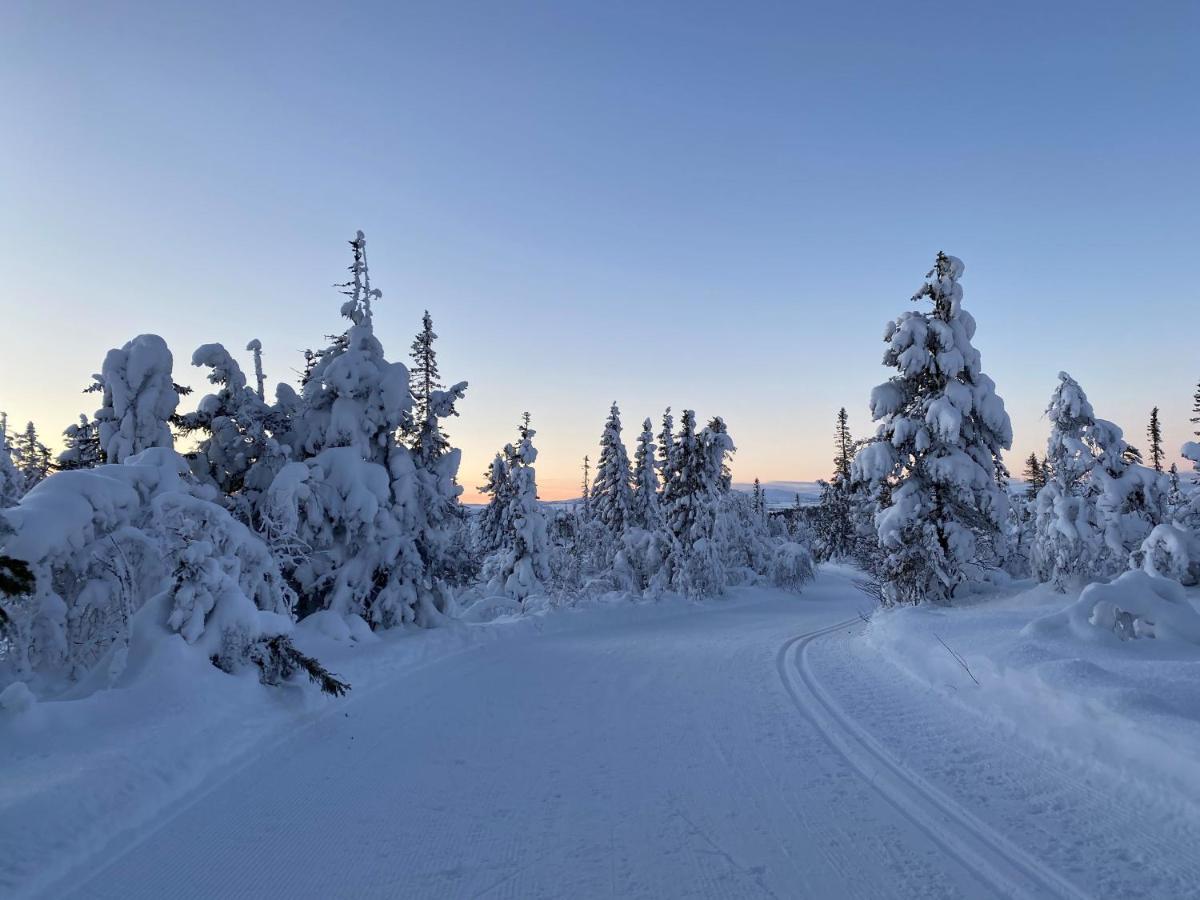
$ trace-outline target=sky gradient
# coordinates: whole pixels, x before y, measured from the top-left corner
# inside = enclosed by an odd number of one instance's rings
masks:
[[[203,374],[187,365],[195,346],[218,340],[235,352],[260,337],[269,381],[294,380],[302,349],[341,329],[334,282],[342,279],[354,230],[366,231],[373,282],[383,290],[375,327],[391,359],[405,359],[424,308],[434,315],[443,380],[471,382],[450,435],[465,450],[461,480],[470,490],[527,408],[538,431],[539,484],[546,499],[576,494],[582,454],[594,452],[610,401],[620,402],[631,450],[642,419],[670,406],[725,416],[737,446],[736,479],[807,480],[829,474],[834,412],[845,404],[856,435],[869,434],[869,388],[884,379],[882,326],[905,308],[938,249],[965,259],[964,303],[979,323],[976,343],[1015,424],[1012,468],[1047,437],[1042,411],[1061,369],[1078,378],[1098,411],[1144,448],[1149,408],[1159,405],[1170,456],[1189,435],[1200,297],[1200,4],[584,3],[175,4],[7,2],[0,7],[0,266],[5,346],[0,358],[0,409],[54,437],[97,398],[79,393],[108,350],[143,332],[161,333],[176,354],[176,380],[204,392]]]

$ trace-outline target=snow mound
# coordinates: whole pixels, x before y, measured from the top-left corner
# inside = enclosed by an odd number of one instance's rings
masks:
[[[1098,640],[1116,642],[1147,638],[1200,646],[1200,615],[1188,602],[1183,587],[1176,581],[1139,571],[1128,571],[1109,584],[1091,584],[1081,594],[1079,599],[1062,611],[1031,622],[1022,633],[1033,635],[1049,635],[1069,633],[1085,640]]]

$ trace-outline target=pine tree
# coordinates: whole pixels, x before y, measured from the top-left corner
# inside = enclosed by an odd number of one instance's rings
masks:
[[[876,493],[890,487],[890,495],[876,517],[878,539],[886,554],[880,575],[885,603],[949,603],[958,585],[967,578],[966,565],[975,561],[980,538],[994,546],[1000,539],[1008,514],[1007,498],[999,486],[1002,451],[1011,447],[1011,423],[991,379],[981,371],[979,352],[970,344],[976,328],[974,319],[961,305],[963,263],[941,252],[913,301],[930,300],[932,312],[907,312],[889,324],[884,337],[888,345],[883,362],[900,373],[871,392],[872,417],[879,423],[876,440],[860,450],[853,463],[854,476],[872,484]]]
[[[511,486],[507,461],[515,452],[510,444],[497,453],[484,476],[485,481],[477,490],[482,494],[489,497],[489,501],[477,517],[477,550],[482,556],[498,550],[503,544],[507,523],[506,518],[510,502]]]
[[[1159,420],[1159,407],[1154,407],[1151,412],[1147,433],[1150,447],[1151,464],[1156,473],[1162,474],[1163,465],[1164,454],[1162,446],[1162,438]]]
[[[610,534],[620,536],[626,528],[632,506],[631,473],[627,452],[621,437],[622,428],[618,406],[613,402],[600,442],[601,449],[594,481],[591,488],[591,508],[597,519],[606,526]]]
[[[765,515],[765,504],[763,496],[763,490],[759,479],[757,476],[753,482],[752,499],[752,507],[754,512],[761,516]]]

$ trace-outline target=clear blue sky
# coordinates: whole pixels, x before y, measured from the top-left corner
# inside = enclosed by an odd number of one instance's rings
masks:
[[[539,431],[543,496],[570,494],[581,455],[594,449],[609,402],[620,401],[629,431],[667,404],[725,416],[738,445],[737,478],[808,479],[828,473],[834,410],[846,404],[856,433],[867,434],[866,396],[888,373],[880,364],[883,323],[901,311],[939,248],[964,258],[966,303],[979,321],[977,343],[1015,422],[1017,456],[1045,441],[1041,411],[1061,368],[1079,378],[1098,410],[1142,445],[1148,409],[1159,404],[1171,446],[1186,438],[1191,391],[1200,375],[1197,347],[1200,270],[1200,3],[728,3],[362,4],[6,3],[0,7],[0,268],[5,344],[0,360],[0,407],[54,435],[96,400],[77,394],[108,349],[143,331],[162,333],[176,354],[176,380],[204,389],[188,358],[199,343],[264,340],[269,379],[291,378],[301,350],[340,328],[335,291],[354,229],[367,232],[374,281],[385,291],[376,324],[390,355],[402,358],[427,306],[439,332],[443,375],[472,382],[452,434],[466,452],[462,482],[471,486],[527,407]]]

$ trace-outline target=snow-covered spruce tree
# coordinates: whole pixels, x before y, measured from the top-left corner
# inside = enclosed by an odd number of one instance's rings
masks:
[[[100,379],[103,392],[103,406],[96,412],[100,443],[107,462],[118,464],[149,448],[174,446],[169,424],[177,409],[179,394],[171,377],[173,358],[165,342],[159,335],[145,334],[137,337],[120,348],[109,351],[103,363]]]
[[[632,589],[657,595],[666,587],[663,566],[670,544],[666,534],[666,525],[660,501],[656,449],[651,420],[646,418],[638,439],[633,470],[633,487],[623,544],[622,562],[628,566],[626,586]]]
[[[1170,517],[1175,518],[1178,512],[1186,507],[1186,496],[1182,489],[1182,484],[1179,476],[1177,464],[1172,463],[1167,472],[1168,490],[1166,501]]]
[[[622,429],[619,409],[615,401],[611,407],[600,441],[600,453],[591,490],[590,502],[593,514],[605,527],[615,540],[619,540],[627,526],[631,511],[632,499],[630,466],[627,451],[621,436]]]
[[[97,423],[92,420],[85,414],[80,413],[78,424],[69,425],[63,432],[65,449],[57,458],[57,468],[61,471],[91,468],[103,464],[104,458],[101,450]]]
[[[711,571],[719,572],[718,593],[728,584],[745,582],[769,570],[774,547],[769,538],[765,517],[756,513],[748,497],[733,490],[729,461],[736,449],[722,417],[714,417],[698,436],[701,459],[702,505],[705,509],[705,518],[712,522],[709,526],[710,544],[718,562]]]
[[[720,593],[726,584],[719,551],[714,540],[717,494],[721,489],[724,454],[731,445],[726,443],[727,435],[718,438],[715,434],[697,435],[694,410],[685,410],[671,456],[671,470],[663,489],[663,504],[671,540],[671,551],[668,563],[671,588],[688,596],[700,596]]]
[[[1051,427],[1043,470],[1047,482],[1037,493],[1032,554],[1033,572],[1040,581],[1053,583],[1060,591],[1075,582],[1097,576],[1102,544],[1089,478],[1096,460],[1087,441],[1096,422],[1093,408],[1079,384],[1065,372],[1059,372],[1058,383],[1045,413]]]
[[[371,286],[362,232],[350,241],[353,257],[341,312],[351,325],[324,350],[310,355],[297,406],[282,439],[290,448],[291,461],[279,470],[267,491],[262,507],[275,532],[310,550],[288,563],[288,576],[299,594],[302,614],[325,608],[341,616],[360,615],[374,627],[390,627],[404,623],[433,624],[441,618],[442,597],[426,570],[417,542],[422,522],[417,472],[411,451],[398,441],[398,435],[412,431],[412,398],[407,367],[387,360],[373,329],[372,303],[383,295]]]
[[[842,406],[837,415],[835,429],[835,451],[833,475],[829,482],[819,481],[820,499],[813,517],[815,536],[813,551],[819,560],[846,558],[854,553],[856,540],[856,525],[852,517],[853,483],[851,467],[857,448],[850,434],[846,409]]]
[[[484,476],[485,481],[477,490],[482,494],[489,497],[489,501],[476,517],[475,540],[476,553],[482,557],[495,552],[503,546],[509,525],[507,519],[511,504],[512,485],[509,476],[508,461],[516,451],[510,443],[496,454]]]
[[[591,493],[590,470],[590,459],[589,455],[585,454],[582,465],[582,470],[581,493],[578,511],[584,518],[591,518]]]
[[[462,489],[457,480],[462,453],[452,446],[442,426],[443,419],[458,415],[455,405],[465,394],[467,382],[458,382],[448,389],[441,383],[434,342],[437,338],[427,309],[422,318],[422,329],[411,344],[410,388],[413,396],[415,413],[410,443],[417,480],[419,518],[417,544],[432,589],[442,596],[439,607],[444,609],[448,601],[448,581],[461,581],[471,567],[462,533],[467,523],[459,501]]]
[[[1162,474],[1164,454],[1162,446],[1162,438],[1158,406],[1152,409],[1147,430],[1147,436],[1150,443],[1150,451],[1151,465],[1155,472]]]
[[[14,461],[23,476],[25,491],[31,489],[48,476],[52,467],[52,459],[49,449],[40,439],[34,423],[30,421],[23,432],[18,433],[12,440],[11,450]]]
[[[979,353],[972,345],[976,321],[961,305],[963,263],[941,252],[914,300],[930,299],[932,312],[906,312],[886,327],[884,364],[897,369],[898,374],[872,391],[871,414],[878,423],[877,440],[862,448],[853,462],[854,475],[891,491],[875,519],[879,541],[886,555],[880,573],[884,603],[949,603],[975,561],[980,538],[998,541],[1008,513],[1007,498],[998,483],[1003,469],[1000,452],[1011,447],[1011,423],[992,380],[982,372]]]
[[[25,481],[13,458],[6,431],[7,419],[6,414],[0,414],[0,509],[16,505],[25,493]]]
[[[1158,473],[1136,462],[1131,463],[1120,427],[1098,418],[1088,434],[1088,442],[1096,458],[1096,464],[1091,473],[1091,489],[1095,496],[1095,513],[1103,538],[1102,576],[1114,577],[1129,567],[1141,567],[1140,547],[1152,530],[1166,519],[1166,480]]]
[[[1047,484],[1047,476],[1036,454],[1031,452],[1026,460],[1023,476],[1026,483],[1025,493],[1028,500],[1035,500],[1040,490]]]
[[[532,442],[536,432],[530,426],[530,415],[524,413],[517,443],[505,447],[508,489],[506,506],[497,517],[502,523],[500,546],[484,564],[483,573],[489,591],[503,594],[523,604],[531,596],[543,593],[550,576],[550,551],[546,519],[537,497],[535,464],[537,451]]]
[[[667,406],[661,421],[661,429],[658,436],[657,452],[658,456],[658,468],[660,479],[664,489],[671,473],[676,464],[675,451],[674,423],[671,408]]]
[[[215,486],[225,504],[242,521],[253,526],[261,524],[260,501],[280,468],[288,461],[288,452],[273,435],[287,431],[287,417],[271,407],[250,387],[239,365],[222,345],[214,343],[200,346],[192,355],[192,366],[211,368],[206,379],[220,389],[203,397],[194,412],[175,417],[183,434],[204,433],[195,450],[187,455],[193,472],[200,481]]]
[[[643,423],[643,428],[638,440],[633,473],[633,489],[631,505],[631,518],[634,525],[649,531],[659,531],[664,524],[659,495],[659,480],[655,458],[656,448],[652,431],[651,421],[648,417]]]

